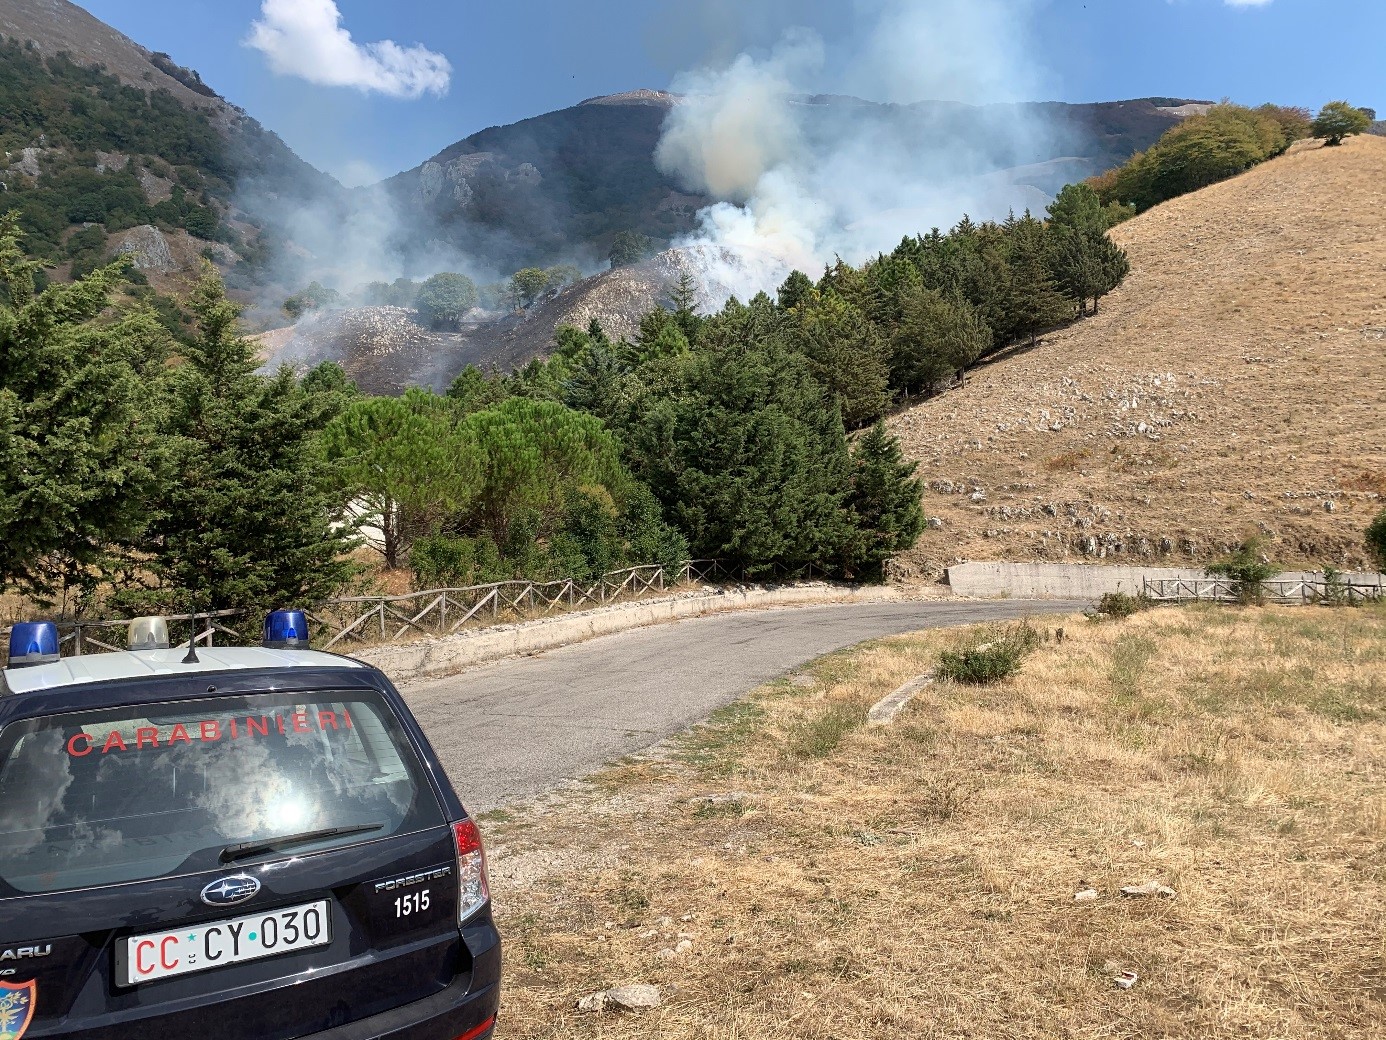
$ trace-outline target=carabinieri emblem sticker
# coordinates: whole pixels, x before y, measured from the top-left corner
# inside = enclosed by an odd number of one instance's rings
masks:
[[[19,984],[0,982],[0,1040],[20,1040],[27,1031],[32,1021],[37,989],[36,982],[30,982]]]

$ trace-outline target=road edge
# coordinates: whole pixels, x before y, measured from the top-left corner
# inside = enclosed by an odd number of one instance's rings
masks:
[[[768,607],[820,604],[894,602],[911,598],[897,588],[886,586],[857,587],[817,583],[779,588],[735,588],[626,604],[491,628],[402,645],[364,649],[350,656],[383,671],[393,682],[402,683],[451,676],[473,667],[520,655],[531,654],[583,642],[593,638],[699,616]]]

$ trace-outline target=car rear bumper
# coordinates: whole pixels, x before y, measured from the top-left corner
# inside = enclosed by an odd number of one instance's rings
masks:
[[[483,926],[464,928],[464,939],[473,955],[473,971],[439,993],[389,1011],[311,1035],[311,1040],[461,1040],[487,1040],[491,1037],[500,999],[501,951],[499,936],[488,920]]]

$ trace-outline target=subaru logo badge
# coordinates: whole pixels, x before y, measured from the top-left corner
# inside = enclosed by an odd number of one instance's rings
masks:
[[[201,890],[201,900],[209,906],[218,907],[230,906],[242,903],[252,898],[260,891],[261,885],[257,879],[248,875],[242,874],[214,881]]]

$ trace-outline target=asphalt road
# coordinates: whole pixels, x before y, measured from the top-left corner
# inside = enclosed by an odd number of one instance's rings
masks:
[[[1016,618],[1027,614],[1072,612],[1083,607],[1077,603],[1005,601],[964,603],[928,601],[798,607],[720,614],[619,633],[532,656],[501,661],[454,676],[412,684],[401,690],[440,756],[468,810],[481,812],[543,793],[588,774],[620,756],[640,751],[694,724],[758,686],[827,653],[874,638],[924,629]]]

